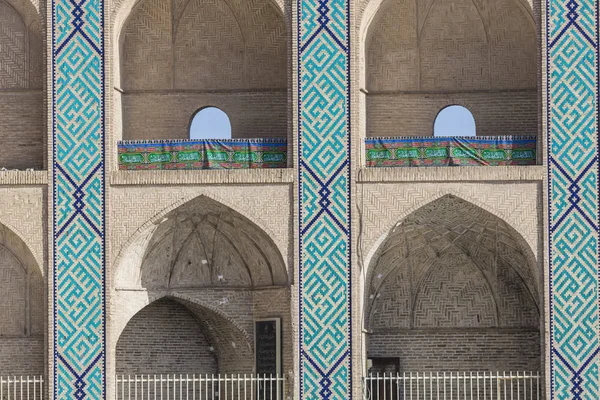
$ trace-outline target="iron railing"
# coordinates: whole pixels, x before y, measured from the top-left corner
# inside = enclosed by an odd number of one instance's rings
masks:
[[[400,374],[372,374],[362,379],[363,395],[364,400],[538,400],[542,399],[541,379],[540,372],[426,372],[422,373],[414,372],[407,372]]]
[[[265,374],[253,375],[242,374],[222,375],[177,374],[173,375],[118,375],[116,381],[116,400],[123,400],[243,400],[283,400],[286,389],[285,384],[285,378],[279,375],[269,375]]]
[[[43,376],[0,376],[0,400],[43,400],[45,396],[44,380]]]

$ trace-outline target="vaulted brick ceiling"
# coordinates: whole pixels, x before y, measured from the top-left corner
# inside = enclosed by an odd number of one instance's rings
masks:
[[[147,288],[220,287],[265,287],[275,285],[285,285],[287,281],[287,272],[281,256],[271,238],[254,224],[240,214],[227,207],[205,197],[201,197],[182,206],[166,216],[154,233],[148,245],[141,267],[142,285]]]
[[[537,326],[539,322],[538,277],[526,254],[525,242],[514,230],[499,218],[474,205],[452,196],[446,196],[423,207],[408,217],[398,225],[382,245],[372,264],[368,278],[367,295],[368,324],[374,329],[441,327],[510,327]]]

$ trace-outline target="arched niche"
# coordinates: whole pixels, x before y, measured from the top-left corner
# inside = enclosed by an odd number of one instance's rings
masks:
[[[173,297],[163,297],[146,306],[130,319],[120,336],[116,348],[116,372],[123,375],[188,373],[193,374],[251,373],[253,366],[253,348],[248,334],[237,326],[234,322],[223,315],[193,302]]]
[[[166,289],[211,287],[258,288],[288,285],[288,273],[282,256],[272,239],[257,225],[235,210],[205,196],[199,196],[169,212],[137,235],[128,248],[124,249],[115,278],[118,287],[125,288]]]
[[[539,370],[541,365],[540,277],[537,268],[529,262],[531,251],[523,238],[503,220],[476,206],[452,195],[447,195],[418,209],[394,227],[371,260],[365,282],[364,327],[367,332],[367,357],[373,359],[396,358],[401,371],[496,370]]]
[[[28,375],[43,374],[45,370],[45,347],[46,308],[45,279],[30,250],[24,242],[12,231],[0,223],[0,294],[0,357],[0,375]]]
[[[274,242],[261,228],[237,211],[205,196],[199,196],[183,204],[148,224],[125,247],[118,259],[114,281],[113,307],[122,311],[112,322],[111,335],[115,341],[129,329],[125,326],[140,310],[158,300],[166,297],[184,306],[196,319],[207,336],[207,340],[216,351],[219,373],[252,373],[254,365],[254,323],[262,318],[281,318],[284,368],[291,368],[293,362],[291,316],[291,290],[286,267],[282,257]],[[174,367],[171,373],[186,373]]]
[[[25,170],[26,169],[40,169],[44,168],[45,142],[45,120],[43,86],[44,77],[43,36],[41,21],[35,7],[29,1],[7,0],[0,0],[0,143],[0,168]]]
[[[372,0],[360,2],[362,60],[361,83],[366,111],[363,123],[366,136],[433,136],[432,126],[438,111],[449,104],[459,104],[471,110],[478,122],[477,136],[510,135],[536,135],[538,131],[538,85],[539,81],[538,64],[539,32],[531,5],[519,0],[482,1],[464,0],[430,0],[419,2],[408,0]]]
[[[116,136],[127,140],[150,139],[187,139],[189,119],[196,110],[209,106],[218,107],[230,116],[234,138],[287,137],[288,66],[287,33],[285,18],[279,7],[269,0],[234,1],[214,0],[142,0],[137,2],[120,28],[118,40],[119,48],[115,82],[119,90],[115,92],[116,105],[122,113],[121,123]],[[124,18],[121,12],[116,18]]]

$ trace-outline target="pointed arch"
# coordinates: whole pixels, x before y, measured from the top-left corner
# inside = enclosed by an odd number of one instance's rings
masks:
[[[253,355],[253,347],[250,335],[231,318],[218,309],[195,299],[177,294],[169,294],[156,297],[144,304],[131,314],[118,334],[116,351],[117,355],[117,373],[127,374],[162,373],[172,373],[175,365],[178,371],[184,372],[208,374],[215,373],[237,373],[252,372]],[[168,351],[161,350],[157,353],[157,349],[162,349],[165,340],[169,341]],[[161,361],[153,359],[154,354],[160,354]]]
[[[284,286],[288,284],[288,273],[282,256],[270,235],[247,217],[227,206],[204,195],[188,199],[184,199],[165,209],[142,227],[138,231],[122,249],[116,261],[117,268],[115,279],[119,287],[144,287],[148,289],[158,289],[192,287],[245,287],[250,288],[276,286]],[[186,254],[190,254],[186,245],[193,243],[182,238],[189,238],[192,234],[200,239],[193,242],[198,248],[193,249],[192,254],[204,254],[207,258],[186,258]],[[247,280],[237,274],[241,271],[247,271]],[[176,282],[172,281],[173,277],[179,277]],[[225,264],[229,265],[223,270]]]
[[[365,282],[365,326],[369,327],[371,323],[370,317],[386,286],[387,279],[397,268],[410,268],[410,274],[404,278],[411,281],[411,308],[415,307],[416,297],[429,273],[439,267],[446,257],[458,257],[477,268],[484,278],[482,284],[490,288],[490,294],[500,310],[498,321],[502,324],[512,326],[521,323],[511,317],[507,307],[516,306],[521,301],[531,301],[531,307],[522,310],[521,322],[535,326],[540,311],[539,280],[536,264],[530,262],[532,254],[531,250],[517,231],[500,218],[471,203],[452,195],[444,195],[420,207],[403,218],[386,236],[380,243],[374,255],[369,262]],[[516,295],[510,295],[511,289],[519,291]]]
[[[0,71],[0,117],[3,121],[0,136],[3,145],[0,151],[0,168],[13,169],[43,169],[45,162],[45,128],[43,93],[45,71],[43,37],[43,20],[40,16],[39,5],[26,0],[0,0]]]
[[[0,294],[0,356],[0,375],[15,374],[42,374],[44,370],[44,339],[47,314],[46,303],[46,282],[41,270],[27,244],[13,231],[4,225],[0,224]],[[13,354],[22,354],[16,359]]]

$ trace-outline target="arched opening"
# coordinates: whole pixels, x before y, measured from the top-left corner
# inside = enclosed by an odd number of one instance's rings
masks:
[[[129,375],[186,373],[187,374],[252,373],[253,355],[251,345],[242,331],[231,321],[211,310],[189,301],[165,297],[154,302],[144,308],[131,318],[119,338],[116,349],[116,374]]]
[[[437,116],[434,123],[434,136],[439,137],[448,137],[465,136],[469,137],[476,136],[476,127],[475,120],[471,112],[465,107],[457,105],[452,105],[442,109]]]
[[[272,4],[271,0],[231,1],[215,0],[207,1],[197,0],[181,3],[165,0],[142,0],[135,5],[121,31],[119,40],[120,76],[115,80],[121,84],[116,95],[117,106],[122,110],[122,140],[156,140],[189,139],[189,117],[198,110],[211,106],[226,110],[231,122],[233,138],[287,138],[287,115],[288,93],[286,25],[281,11]]]
[[[371,261],[365,285],[364,327],[366,332],[367,367],[370,373],[423,373],[452,372],[541,371],[542,357],[539,278],[537,267],[531,263],[532,255],[524,239],[501,219],[474,205],[451,195],[447,195],[415,211],[394,227]]]
[[[366,137],[410,137],[433,136],[432,122],[441,108],[449,104],[460,104],[468,108],[477,118],[477,136],[538,135],[538,35],[532,9],[518,0],[437,0],[418,2],[410,0],[363,1],[368,11],[362,16],[364,40],[363,98],[366,104]],[[374,2],[381,5],[372,8],[368,7]]]
[[[154,224],[147,227],[123,254],[123,262],[115,277],[119,295],[115,306],[142,309],[134,315],[124,316],[117,351],[117,374],[180,374],[193,373],[248,374],[265,373],[282,374],[293,365],[291,326],[291,294],[287,268],[275,243],[261,228],[238,212],[208,197],[200,196],[167,213]],[[272,336],[273,340],[270,350],[278,362],[266,366],[260,362],[266,353],[258,352],[255,343],[263,344],[258,327],[266,321],[277,327]],[[165,359],[157,364],[142,362],[162,355]],[[185,356],[180,364],[169,361],[178,359],[187,351],[197,356],[191,357]],[[145,327],[154,325],[160,328],[150,334]],[[168,346],[162,345],[163,338],[173,336]],[[126,352],[131,355],[128,360],[125,354],[129,342],[134,347]],[[145,299],[161,299],[148,305]]]
[[[46,307],[45,284],[44,279],[32,253],[24,242],[13,231],[0,224],[0,294],[0,357],[0,376],[22,376],[41,375],[45,373],[45,320],[47,313]]]
[[[0,169],[16,169],[20,170],[44,168],[45,140],[45,121],[43,87],[43,72],[44,64],[42,56],[42,35],[39,18],[35,10],[29,13],[18,10],[5,0],[0,0],[0,144]]]
[[[226,113],[220,109],[215,107],[206,107],[195,113],[190,124],[189,138],[193,140],[212,139],[231,139],[232,135],[230,119]]]

